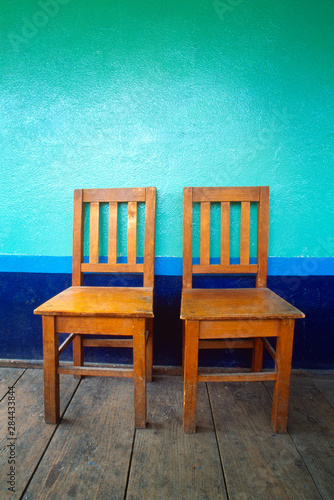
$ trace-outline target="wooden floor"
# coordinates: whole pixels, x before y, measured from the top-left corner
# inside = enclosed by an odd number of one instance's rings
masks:
[[[209,499],[334,499],[334,374],[318,373],[294,373],[292,381],[288,435],[273,435],[270,423],[272,385],[260,383],[200,384],[198,403],[198,432],[194,435],[184,435],[182,431],[182,381],[180,376],[156,376],[148,388],[148,424],[146,429],[135,431],[133,427],[133,388],[131,379],[86,378],[79,382],[71,376],[62,376],[61,385],[63,419],[58,426],[44,424],[43,416],[43,372],[37,369],[0,368],[0,435],[1,443],[0,466],[0,498],[49,499]],[[15,385],[16,423],[14,439],[8,434],[8,386]],[[7,491],[10,468],[8,461],[11,451],[15,453],[15,495]]]

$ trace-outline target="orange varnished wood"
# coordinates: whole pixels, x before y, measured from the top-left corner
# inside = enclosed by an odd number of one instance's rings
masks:
[[[133,377],[133,370],[129,368],[122,368],[92,367],[88,366],[80,367],[72,367],[67,365],[63,365],[59,364],[57,371],[58,374],[73,374],[77,376],[96,376],[119,377]]]
[[[221,202],[221,259],[220,264],[225,266],[230,264],[230,202]]]
[[[248,289],[194,289],[184,290],[182,295],[181,310],[181,319],[221,320],[226,319],[272,319],[288,317],[300,318],[305,317],[303,313],[267,288]]]
[[[269,230],[269,187],[265,186],[260,188],[260,198],[258,206],[257,215],[257,260],[259,268],[258,273],[256,277],[256,287],[266,287],[267,279],[267,262],[268,252]]]
[[[204,374],[198,375],[198,381],[205,382],[237,382],[237,381],[241,382],[264,381],[273,381],[277,380],[277,372],[265,372],[255,373],[234,373]]]
[[[196,264],[192,266],[192,270],[193,274],[234,274],[236,273],[253,274],[257,273],[258,269],[258,265],[256,264],[242,265],[238,264],[224,265],[215,264],[207,265],[196,265]]]
[[[200,265],[210,265],[210,202],[201,202],[200,225]]]
[[[262,337],[276,337],[279,333],[279,320],[271,319],[262,320],[256,319],[247,319],[239,320],[241,319],[221,320],[216,318],[211,320],[200,320],[200,339],[228,339],[232,338],[237,339],[251,338],[255,336]]]
[[[269,187],[225,188],[184,188],[183,221],[183,285],[181,305],[181,318],[184,324],[183,339],[184,409],[184,431],[188,433],[196,432],[196,404],[197,382],[226,381],[258,381],[275,380],[272,414],[272,424],[275,432],[286,432],[293,335],[295,318],[304,318],[303,313],[266,287],[269,225]],[[198,352],[200,348],[226,348],[229,344],[234,347],[252,348],[251,373],[231,374],[209,374],[198,373]],[[192,277],[193,273],[256,273],[256,289],[192,289]],[[221,202],[221,252],[220,265],[214,264],[210,265],[210,225],[208,205],[212,202]],[[230,265],[230,202],[241,202],[240,246],[240,264]],[[200,264],[192,265],[192,218],[193,202],[201,202],[200,249]],[[257,264],[250,264],[250,202],[257,202]],[[264,344],[275,361],[275,372],[262,372],[263,350]],[[271,337],[277,338],[276,353],[266,339]]]
[[[185,330],[184,361],[184,378],[185,382],[184,387],[184,423],[183,421],[184,432],[189,433],[196,433],[196,410],[197,388],[198,353],[199,335],[199,321],[186,321]]]
[[[153,317],[153,288],[121,287],[83,287],[71,287],[65,290],[46,302],[35,310],[35,314],[63,316],[83,316],[130,317]]]
[[[90,221],[89,244],[89,263],[95,264],[99,262],[99,202],[92,202],[90,205]]]
[[[60,315],[56,317],[56,328],[59,333],[71,333],[93,335],[95,334],[108,335],[128,336],[133,334],[133,327],[132,318],[118,317],[109,317],[101,316],[103,317],[78,316],[62,316]]]
[[[252,348],[254,344],[253,339],[240,339],[232,340],[221,339],[217,340],[200,340],[199,349],[224,349],[245,348]]]
[[[117,202],[109,202],[109,223],[108,246],[108,264],[116,264],[117,258],[117,229],[118,211],[117,213],[118,207]]]
[[[93,264],[89,263],[83,263],[81,266],[81,271],[84,272],[107,273],[144,273],[144,264],[138,263],[136,264],[132,263],[133,264],[122,263],[118,264],[100,263]]]
[[[192,287],[192,220],[192,207],[193,199],[192,188],[184,188],[183,193],[183,289],[187,289]]]
[[[148,188],[112,188],[108,189],[87,189],[83,190],[83,202],[136,202],[145,202],[146,190]]]
[[[72,271],[72,286],[78,286],[82,285],[81,263],[83,259],[83,243],[84,221],[83,191],[79,189],[74,191],[73,221],[73,248]]]
[[[193,201],[196,202],[210,201],[211,202],[220,202],[229,201],[227,202],[259,201],[259,194],[260,188],[258,187],[193,187]]]
[[[77,379],[84,375],[125,376],[134,378],[135,410],[135,426],[142,428],[146,426],[146,382],[152,380],[153,346],[153,301],[155,237],[156,188],[142,188],[74,190],[73,240],[73,269],[72,286],[60,293],[37,308],[33,313],[43,315],[43,333],[45,396],[45,418],[47,423],[57,423],[59,419],[59,374],[73,374]],[[84,366],[84,346],[97,347],[133,347],[134,368],[115,369]],[[83,272],[102,272],[143,273],[143,287],[92,287],[82,286],[83,281],[82,276]],[[117,222],[118,202],[128,202],[128,264],[117,264]],[[109,203],[108,246],[108,263],[99,263],[100,203]],[[145,202],[144,264],[137,264],[137,202]],[[89,217],[89,263],[83,263],[84,219],[84,203],[90,203]],[[73,366],[59,366],[59,355],[72,343],[73,345]],[[126,339],[83,339],[83,335],[95,335],[129,337]],[[58,333],[68,333],[70,337],[58,348]]]
[[[241,202],[241,215],[240,238],[240,265],[248,265],[249,263],[250,236],[250,202]]]
[[[155,239],[156,217],[156,187],[146,187],[145,220],[145,231],[144,254],[144,267],[143,274],[144,272],[143,283],[144,287],[153,287],[154,283],[154,270],[155,248]]]
[[[292,354],[294,331],[294,319],[284,319],[281,323],[281,332],[277,339],[275,363],[275,367],[278,374],[274,387],[273,398],[272,425],[276,433],[285,433],[287,429],[288,407],[290,385],[290,381]]]
[[[133,346],[133,340],[123,339],[96,339],[84,338],[83,341],[83,346],[99,347],[102,346],[113,347],[117,347],[132,348]]]
[[[128,205],[128,264],[132,264],[136,263],[137,249],[137,202],[129,202]]]
[[[59,360],[58,345],[58,335],[55,329],[55,317],[49,317],[43,316],[43,341],[44,375],[45,412],[45,419],[46,423],[56,424],[60,418],[59,375],[57,372],[57,368]]]

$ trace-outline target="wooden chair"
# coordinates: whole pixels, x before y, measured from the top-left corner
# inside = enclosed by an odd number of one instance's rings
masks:
[[[138,429],[146,426],[146,382],[152,380],[153,324],[153,303],[156,187],[143,188],[113,189],[86,189],[74,191],[73,258],[72,286],[38,307],[34,312],[42,315],[43,327],[44,383],[45,421],[49,423],[57,423],[60,417],[59,402],[59,374],[72,374],[80,378],[83,375],[96,376],[94,375],[134,377],[135,425]],[[84,366],[83,346],[133,347],[133,369],[128,367],[118,368]],[[83,286],[83,272],[96,273],[143,273],[143,287],[103,287]],[[127,263],[119,263],[117,257],[117,222],[118,206],[119,202],[128,202],[127,241]],[[100,203],[109,204],[108,262],[102,262],[99,257]],[[145,202],[145,219],[144,262],[138,262],[137,253],[137,207],[140,202]],[[85,216],[85,204],[89,204],[89,262],[84,262],[83,255]],[[59,356],[73,341],[73,366],[59,363]],[[69,333],[67,339],[58,348],[58,333]],[[106,340],[105,335],[122,337],[120,339],[110,338]],[[92,334],[99,334],[102,338],[92,338]]]
[[[183,193],[183,285],[181,311],[184,329],[183,350],[184,394],[184,433],[196,433],[196,399],[198,382],[227,381],[275,381],[273,397],[272,416],[272,423],[275,433],[286,433],[294,324],[295,318],[303,318],[304,314],[281,298],[266,287],[267,271],[269,212],[269,187],[263,187],[186,187]],[[239,348],[253,348],[251,372],[240,373],[198,374],[198,349],[203,348]],[[256,288],[232,289],[197,289],[192,287],[192,274],[250,273],[256,275]],[[230,263],[230,203],[241,203],[240,245],[240,263]],[[221,241],[220,246],[220,260],[217,264],[210,259],[210,205],[213,201],[220,204]],[[192,255],[193,237],[193,202],[200,202],[200,263],[193,263]],[[250,203],[257,203],[257,263],[250,263]],[[275,370],[262,371],[263,345],[275,360]],[[276,352],[267,338],[276,338]]]

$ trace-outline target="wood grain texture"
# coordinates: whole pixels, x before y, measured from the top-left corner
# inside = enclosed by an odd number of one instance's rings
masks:
[[[118,211],[118,207],[117,202],[109,202],[109,214],[108,237],[108,264],[116,264],[117,260],[117,233]]]
[[[51,424],[56,424],[60,418],[60,383],[59,375],[57,372],[57,366],[59,361],[58,342],[58,335],[55,329],[55,318],[52,316],[42,316],[43,326],[43,358],[44,380],[44,402],[45,422]]]
[[[144,265],[140,263],[133,264],[121,263],[114,264],[104,263],[82,263],[81,268],[82,272],[103,273],[144,273]]]
[[[240,237],[240,265],[249,265],[250,237],[250,202],[241,202],[241,214]]]
[[[145,202],[145,188],[112,188],[108,189],[83,189],[83,202],[126,202],[130,201],[139,202]]]
[[[208,201],[213,202],[222,202],[226,201],[231,202],[242,202],[259,201],[260,191],[260,187],[193,187],[193,201],[196,202]]]
[[[257,261],[259,268],[256,280],[256,287],[265,287],[267,282],[267,266],[268,254],[269,232],[269,186],[264,186],[260,188],[260,197],[257,209]]]
[[[290,396],[290,406],[288,430],[302,458],[312,475],[314,481],[324,499],[334,499],[334,412],[333,408],[311,379],[305,379],[293,378],[291,383]]]
[[[196,435],[188,435],[183,433],[182,424],[182,381],[180,377],[160,377],[155,379],[154,384],[148,384],[148,425],[146,429],[137,431],[133,452],[132,462],[127,493],[127,500],[148,499],[153,498],[157,500],[176,499],[225,499],[226,495],[219,456],[217,447],[206,389],[204,384],[200,384],[198,390],[198,404],[197,421],[198,431]]]
[[[184,399],[183,404],[184,414],[183,427],[185,433],[196,433],[196,405],[197,397],[198,367],[199,331],[199,321],[186,321],[184,333],[185,334],[184,351],[184,370],[183,374],[184,378]]]
[[[16,477],[16,494],[12,498],[16,498],[20,498],[51,439],[56,427],[44,424],[43,397],[43,370],[27,369],[16,385],[15,390],[16,403],[15,407],[16,421],[16,456],[17,460]],[[6,475],[9,471],[8,458],[7,438],[8,434],[7,429],[7,404],[1,404],[0,409],[0,434],[1,438],[0,447],[0,498],[11,498],[8,492],[5,492],[7,479]],[[61,389],[60,412],[62,415],[78,384],[78,381],[74,380],[72,376],[60,376]]]
[[[221,254],[220,265],[230,265],[230,202],[222,202],[221,205]]]
[[[201,202],[200,217],[200,265],[210,265],[210,202]]]
[[[153,317],[153,289],[148,287],[144,288],[138,287],[90,287],[82,286],[80,287],[70,287],[43,304],[35,310],[35,314],[66,316],[77,315],[83,316],[132,317]]]
[[[128,205],[128,264],[136,264],[137,248],[137,202],[129,202]]]
[[[131,380],[122,379],[93,378],[83,380],[52,440],[25,495],[24,499],[87,498],[87,493],[90,499],[112,498],[119,499],[124,498],[133,440],[133,385]]]
[[[294,319],[284,319],[281,323],[280,334],[277,339],[276,347],[275,366],[277,373],[277,378],[274,386],[272,414],[272,423],[274,431],[278,433],[286,433],[287,427],[288,408],[291,368],[293,343],[294,331]]]
[[[321,376],[318,376],[313,379],[313,381],[316,386],[321,392],[331,405],[334,409],[334,382],[333,375],[325,375]]]
[[[286,317],[304,317],[303,313],[287,302],[270,290],[266,288],[256,289],[190,289],[182,291],[181,319],[234,319],[238,318],[259,319],[271,319]]]
[[[91,202],[90,205],[90,215],[89,238],[89,262],[92,264],[97,264],[99,261],[99,202]]]
[[[156,220],[156,187],[147,187],[146,190],[145,217],[145,229],[144,252],[144,274],[143,283],[144,287],[154,287],[154,275],[155,253],[155,242]]]
[[[72,267],[72,286],[78,286],[82,285],[82,280],[81,265],[83,258],[83,244],[84,222],[84,207],[82,199],[83,194],[82,190],[78,189],[74,191],[73,216],[73,244]]]
[[[192,287],[192,222],[192,205],[193,201],[192,196],[192,188],[184,188],[183,193],[183,289],[188,289]]]
[[[311,477],[289,435],[274,435],[270,423],[270,411],[271,403],[269,395],[262,384],[240,383],[236,385],[232,384],[208,384],[209,392],[217,436],[229,498],[233,500],[265,498],[292,499],[321,499]]]
[[[11,387],[16,384],[16,383],[21,376],[24,372],[25,370],[21,368],[0,368],[0,402],[7,393],[8,391],[8,387]]]

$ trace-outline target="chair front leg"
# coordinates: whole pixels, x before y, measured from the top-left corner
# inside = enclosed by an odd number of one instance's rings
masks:
[[[154,319],[150,318],[146,320],[146,328],[149,332],[147,341],[146,346],[146,378],[147,382],[152,382],[153,376],[153,320]]]
[[[135,428],[145,428],[146,424],[146,331],[145,329],[146,323],[144,318],[133,319],[133,368],[134,390],[135,418]]]
[[[44,398],[45,422],[51,424],[56,424],[60,418],[60,404],[59,381],[59,375],[57,371],[59,361],[58,344],[58,334],[55,329],[55,316],[43,316],[43,348],[44,382]]]
[[[292,352],[294,331],[294,319],[288,319],[286,320],[281,320],[280,330],[280,334],[277,339],[276,350],[276,364],[277,378],[275,382],[273,395],[272,424],[273,428],[276,433],[285,433],[287,429],[288,407],[290,382],[292,356]]]
[[[198,365],[199,329],[199,321],[187,321],[186,319],[184,330],[184,408],[183,427],[185,433],[196,433],[196,411],[197,389]]]
[[[83,366],[84,362],[84,352],[82,344],[82,335],[76,335],[73,340],[72,344],[73,348],[73,365],[76,366]],[[79,380],[83,377],[80,375],[74,375],[74,378]]]

